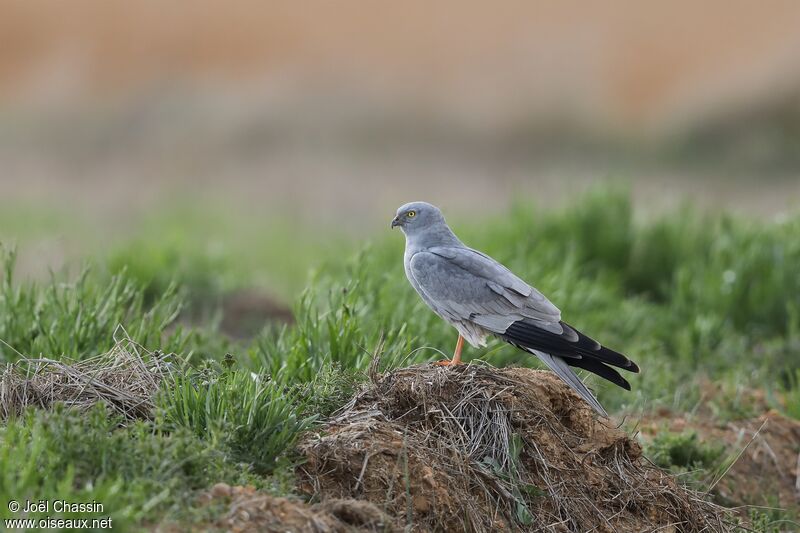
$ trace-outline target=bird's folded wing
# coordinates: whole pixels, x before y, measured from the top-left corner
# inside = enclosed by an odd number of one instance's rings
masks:
[[[534,320],[542,328],[559,334],[563,331],[560,322],[560,311],[538,291],[513,274],[508,269],[487,256],[467,248],[438,247],[414,254],[409,263],[411,273],[432,307],[441,315],[451,320],[470,321],[494,333],[503,333],[514,322],[524,319]]]

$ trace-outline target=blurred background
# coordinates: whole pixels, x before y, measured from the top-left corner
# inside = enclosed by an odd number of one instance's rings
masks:
[[[310,254],[337,235],[361,238],[385,231],[397,205],[424,198],[463,218],[498,211],[519,200],[546,206],[560,204],[596,182],[611,181],[629,187],[641,217],[689,201],[711,210],[727,209],[770,218],[797,207],[800,193],[800,4],[792,0],[645,3],[629,0],[604,5],[574,1],[489,3],[348,1],[262,2],[247,0],[181,2],[96,0],[0,0],[0,237],[26,240],[19,264],[36,273],[58,267],[70,258],[149,231],[217,237],[219,246],[236,235],[269,231]],[[293,273],[295,264],[275,267]]]

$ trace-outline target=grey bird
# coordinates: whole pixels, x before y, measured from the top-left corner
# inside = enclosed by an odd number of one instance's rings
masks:
[[[438,364],[459,365],[464,339],[474,347],[486,346],[486,338],[493,335],[527,352],[535,355],[572,388],[602,416],[608,416],[604,408],[569,366],[585,369],[630,391],[630,384],[612,366],[631,372],[639,372],[638,366],[624,355],[601,345],[561,320],[560,310],[537,290],[488,255],[468,247],[455,236],[438,207],[425,202],[412,202],[399,207],[390,227],[400,227],[406,238],[404,265],[408,280],[424,301],[436,314],[455,327],[459,334],[453,359]]]

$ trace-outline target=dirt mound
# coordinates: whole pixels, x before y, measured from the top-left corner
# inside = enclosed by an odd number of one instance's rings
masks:
[[[275,497],[258,492],[252,487],[231,486],[221,483],[216,485],[207,493],[201,496],[201,503],[208,505],[218,503],[228,506],[228,512],[213,523],[214,527],[233,532],[261,531],[276,532],[310,532],[319,533],[392,531],[390,521],[382,511],[369,502],[344,499],[338,500],[328,500],[320,504],[310,505],[303,502],[281,497]]]
[[[449,369],[424,364],[374,377],[372,385],[355,397],[323,430],[304,439],[299,448],[307,461],[297,469],[301,490],[323,501],[330,498],[357,498],[371,502],[389,512],[396,527],[411,526],[413,530],[461,530],[484,531],[509,530],[591,531],[727,531],[727,512],[676,483],[670,476],[643,459],[638,443],[621,431],[595,419],[586,404],[552,373],[527,369],[494,369],[473,365]]]

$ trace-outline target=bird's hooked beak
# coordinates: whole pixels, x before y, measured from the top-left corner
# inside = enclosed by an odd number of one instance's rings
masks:
[[[401,224],[400,220],[398,216],[395,216],[392,221],[390,226],[392,229],[397,226],[400,226]]]

